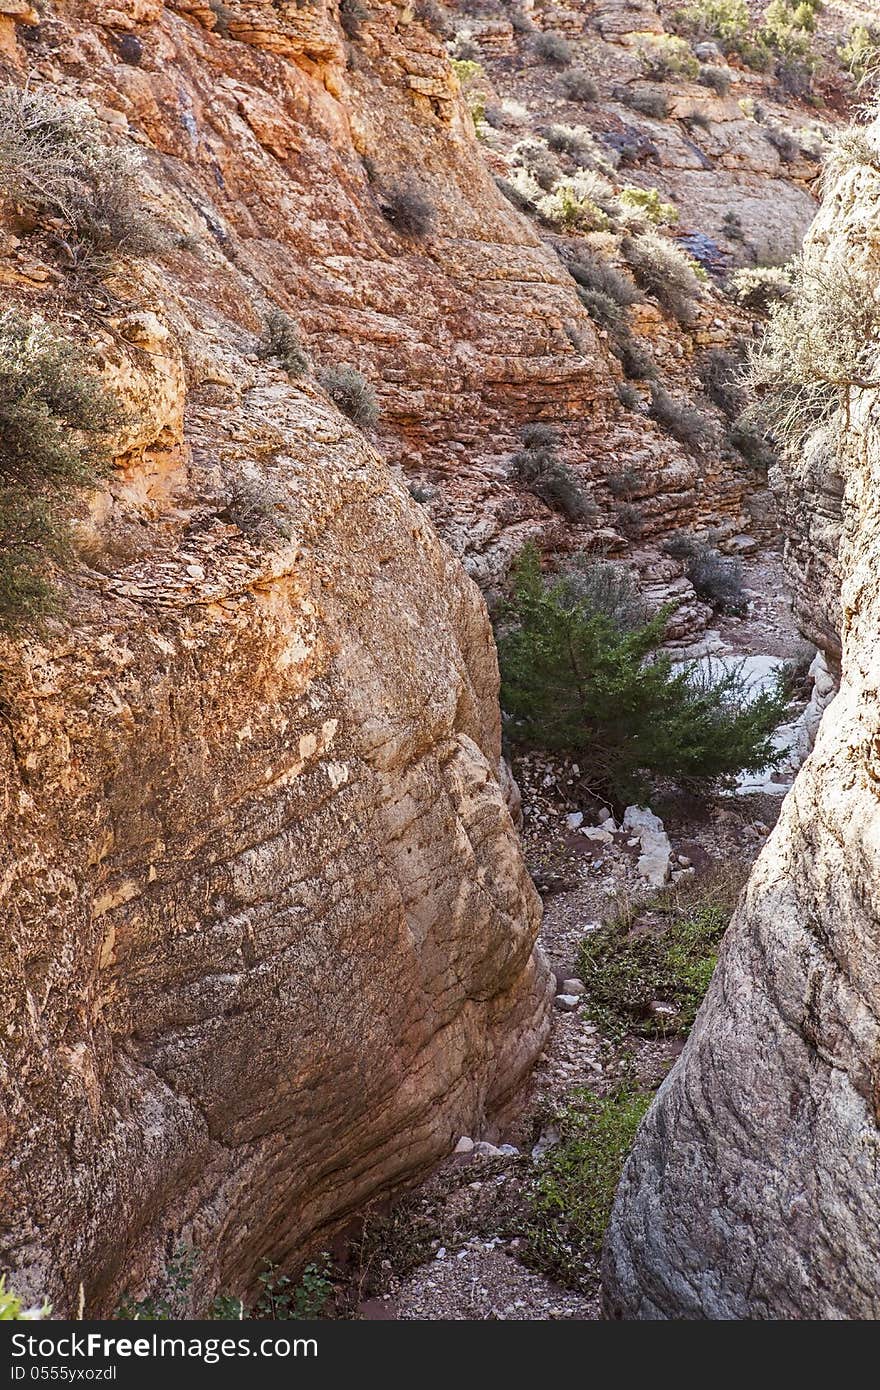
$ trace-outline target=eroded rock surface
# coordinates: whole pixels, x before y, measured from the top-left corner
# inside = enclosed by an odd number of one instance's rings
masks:
[[[627,1317],[799,1318],[848,1319],[880,1317],[880,935],[880,812],[877,789],[880,590],[878,586],[880,458],[876,389],[853,392],[838,463],[842,486],[841,550],[827,544],[815,567],[821,580],[800,599],[815,631],[833,627],[827,575],[840,573],[842,687],[823,717],[814,751],[796,780],[734,918],[714,980],[685,1050],[649,1113],[623,1177],[605,1251],[606,1302],[612,1315]],[[865,149],[834,182],[807,251],[808,264],[818,272],[832,260],[862,267],[876,287],[880,131],[873,125]],[[816,473],[795,462],[788,473],[790,499],[800,498],[804,516],[825,507],[804,484]],[[810,529],[804,520],[798,532],[801,548]]]

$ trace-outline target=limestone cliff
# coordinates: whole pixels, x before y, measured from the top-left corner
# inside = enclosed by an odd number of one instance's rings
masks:
[[[690,1040],[646,1119],[619,1190],[605,1253],[606,1300],[615,1317],[876,1318],[880,1315],[880,974],[877,756],[880,515],[880,439],[877,388],[850,390],[849,410],[786,465],[787,515],[798,520],[791,551],[805,585],[799,599],[806,627],[820,636],[840,628],[841,690],[823,718],[814,752],[801,771],[752,877],[726,940],[720,965]],[[880,295],[880,126],[868,128],[828,185],[825,205],[808,244],[805,264],[818,277],[837,264],[851,267]],[[842,495],[841,522],[829,518],[826,495]],[[839,598],[832,588],[834,574],[842,576]]]

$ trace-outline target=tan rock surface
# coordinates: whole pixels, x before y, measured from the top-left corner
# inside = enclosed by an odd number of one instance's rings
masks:
[[[833,488],[820,478],[829,443],[820,440],[788,469],[788,515],[800,512],[796,560],[809,592],[800,598],[806,626],[820,635],[835,623],[829,604],[834,573],[841,575],[842,688],[823,717],[814,751],[800,773],[756,867],[725,942],[720,965],[688,1044],[644,1122],[618,1194],[605,1254],[606,1297],[611,1315],[628,1317],[874,1319],[880,1315],[880,977],[877,761],[880,599],[878,584],[880,463],[876,389],[854,392],[836,470],[842,493],[842,528],[829,524],[824,497]],[[875,287],[880,286],[877,239],[880,181],[876,163],[855,165],[832,185],[810,241],[806,261],[819,272],[830,260],[863,266]],[[880,152],[880,124],[874,124],[871,143]],[[811,544],[816,547],[816,566],[803,562]]]

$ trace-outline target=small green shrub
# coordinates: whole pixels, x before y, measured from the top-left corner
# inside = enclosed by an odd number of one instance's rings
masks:
[[[517,143],[511,151],[510,157],[512,165],[525,171],[539,188],[546,192],[551,191],[561,175],[560,166],[545,142],[534,138],[528,138]]]
[[[576,1091],[566,1106],[552,1116],[561,1138],[539,1159],[536,1174],[529,1185],[528,1199],[531,1212],[525,1235],[525,1261],[568,1287],[590,1289],[596,1277],[591,1274],[607,1228],[623,1165],[632,1147],[637,1129],[653,1097],[627,1083],[621,1083],[610,1093],[601,1097],[587,1090]]]
[[[564,230],[579,230],[584,232],[606,230],[609,226],[609,216],[591,199],[580,192],[576,180],[564,179],[558,182],[552,191],[540,199],[537,205],[541,218],[549,225]]]
[[[737,51],[738,47],[746,38],[750,25],[750,16],[746,0],[697,0],[676,12],[674,19],[693,38],[718,40],[727,49]]]
[[[561,68],[568,67],[573,61],[574,55],[570,43],[561,35],[552,31],[545,31],[537,34],[533,40],[532,47],[535,54],[542,62],[552,67]]]
[[[715,441],[715,430],[712,422],[701,412],[690,406],[678,403],[662,385],[653,383],[651,390],[650,416],[675,439],[692,449],[700,450]]]
[[[289,499],[281,490],[274,487],[267,478],[244,474],[230,481],[222,516],[237,525],[243,533],[250,536],[258,543],[268,545],[281,539],[289,539],[291,535]]]
[[[738,418],[746,407],[747,402],[742,383],[742,379],[745,363],[742,355],[737,355],[722,348],[714,348],[706,351],[700,358],[697,365],[697,374],[707,397],[731,420]]]
[[[847,41],[836,50],[839,58],[860,85],[880,70],[880,30],[862,25],[854,25],[849,34]]]
[[[403,236],[414,239],[422,239],[432,232],[436,219],[436,211],[433,204],[424,192],[411,181],[389,185],[382,193],[381,208],[384,218]]]
[[[791,275],[785,268],[773,267],[742,268],[732,274],[728,283],[728,290],[735,301],[742,307],[756,313],[768,316],[773,306],[789,299],[793,293]]]
[[[124,1295],[114,1314],[116,1319],[149,1321],[162,1320],[179,1320],[188,1317],[190,1292],[198,1260],[196,1252],[182,1244],[177,1246],[164,1272],[162,1287],[156,1295],[134,1301],[128,1294]]]
[[[613,298],[601,291],[583,288],[578,288],[578,297],[595,323],[609,331],[614,332],[620,329],[625,320],[625,311]]]
[[[713,65],[701,65],[699,71],[699,80],[701,84],[708,87],[715,92],[717,96],[724,98],[728,97],[732,84],[732,74],[729,69]]]
[[[293,1281],[288,1275],[280,1273],[277,1266],[267,1261],[264,1269],[258,1276],[261,1293],[253,1315],[257,1318],[266,1320],[315,1319],[322,1317],[333,1294],[333,1283],[329,1276],[330,1258],[325,1252],[318,1262],[311,1262],[305,1268],[298,1283]]]
[[[617,194],[617,201],[623,207],[638,213],[648,221],[656,225],[672,225],[678,222],[679,215],[674,203],[664,202],[656,188],[645,189],[628,185]]]
[[[524,448],[511,457],[511,478],[526,487],[549,507],[562,513],[570,520],[584,524],[594,521],[598,510],[573,470],[559,459],[556,452],[558,437],[553,428],[537,423],[523,427],[522,436]]]
[[[586,104],[592,104],[598,100],[599,90],[596,81],[584,68],[573,68],[563,73],[560,80],[560,87],[564,95],[568,100]]]
[[[577,962],[579,975],[585,985],[585,1012],[611,1041],[621,1041],[626,1035],[655,1036],[687,1036],[716,967],[719,946],[731,918],[745,875],[737,865],[724,865],[684,884],[666,889],[642,906],[632,903],[581,942]]]
[[[692,79],[698,76],[700,66],[688,43],[681,38],[667,35],[651,35],[645,39],[639,47],[637,55],[647,77],[657,81],[667,81],[674,77]]]
[[[343,364],[318,370],[317,377],[321,385],[343,414],[361,429],[369,429],[377,424],[380,412],[374,388],[355,367]]]
[[[497,639],[502,678],[502,704],[511,741],[530,747],[572,753],[589,760],[591,785],[622,802],[641,798],[658,775],[692,787],[729,783],[741,770],[756,770],[779,761],[770,738],[787,705],[783,687],[751,697],[736,670],[708,677],[699,677],[694,667],[675,670],[662,644],[668,609],[633,630],[626,630],[566,576],[545,584],[535,548],[527,546],[514,568],[511,598],[502,609]]]
[[[738,615],[744,614],[747,610],[747,601],[744,591],[744,578],[742,564],[738,559],[721,555],[718,550],[692,536],[678,535],[670,538],[665,545],[667,552],[686,562],[686,572],[698,596],[718,611]]]
[[[696,318],[696,301],[702,297],[702,290],[695,266],[685,252],[672,242],[654,233],[646,233],[638,236],[625,238],[622,244],[622,250],[637,283],[660,302],[683,326],[690,326]]]
[[[578,249],[578,260],[569,267],[572,276],[581,288],[598,292],[614,300],[617,305],[626,308],[641,301],[642,296],[639,290],[628,277],[599,256],[582,247]]]
[[[649,350],[630,333],[617,331],[612,348],[619,360],[626,377],[631,380],[649,380],[657,376],[657,369]]]
[[[257,349],[258,356],[264,360],[276,359],[291,379],[299,378],[308,370],[309,361],[301,341],[297,324],[289,315],[277,308],[272,308],[264,319],[263,330]]]
[[[115,253],[144,257],[166,249],[170,241],[154,217],[145,210],[137,193],[141,156],[135,149],[109,143],[90,108],[83,102],[65,102],[48,93],[8,86],[0,92],[0,192],[4,200],[38,221],[53,219],[61,224],[69,261],[78,266],[100,263],[100,256]]]
[[[47,322],[8,310],[0,316],[0,629],[10,632],[37,625],[56,608],[54,589],[44,572],[48,560],[63,563],[70,557],[66,508],[79,489],[92,487],[108,468],[107,438],[123,421],[116,399],[96,375],[84,368],[82,348],[58,336]]]
[[[642,115],[659,120],[667,119],[669,112],[669,105],[666,95],[662,92],[656,90],[639,87],[624,87],[620,86],[613,89],[611,95],[612,99],[617,101]]]

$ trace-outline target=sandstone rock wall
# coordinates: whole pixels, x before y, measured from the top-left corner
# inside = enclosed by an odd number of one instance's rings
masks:
[[[815,463],[830,447],[825,436],[788,466],[788,511],[800,518],[793,544],[802,556],[818,537],[816,562],[799,599],[811,632],[833,631],[832,601],[840,615],[841,689],[823,717],[814,751],[799,775],[760,859],[726,938],[722,959],[688,1044],[646,1119],[618,1193],[605,1253],[606,1300],[613,1316],[635,1317],[856,1319],[880,1317],[880,903],[880,813],[877,770],[880,600],[877,573],[880,550],[880,394],[872,389],[852,393],[833,472],[840,480],[842,525],[823,534],[829,478]],[[808,264],[819,270],[832,258],[862,267],[880,293],[880,126],[868,133],[868,152],[833,182],[807,251]],[[830,591],[833,574],[842,576],[840,599]]]
[[[390,1192],[445,1154],[461,1132],[477,1133],[514,1093],[546,1034],[548,978],[533,948],[541,906],[520,857],[500,754],[496,659],[481,595],[362,433],[346,422],[309,375],[295,383],[254,353],[261,312],[312,276],[311,314],[326,316],[326,361],[343,356],[348,313],[386,342],[390,302],[437,312],[400,270],[384,219],[346,211],[352,131],[332,87],[340,32],[322,8],[307,44],[297,6],[240,5],[235,78],[222,70],[208,6],[120,4],[63,4],[33,32],[18,28],[5,50],[8,73],[87,99],[121,139],[130,127],[148,154],[148,192],[171,226],[195,236],[199,248],[171,250],[162,265],[120,263],[99,290],[65,271],[52,237],[0,225],[0,262],[5,302],[51,317],[118,391],[129,416],[109,485],[83,505],[77,524],[78,563],[64,583],[65,617],[44,636],[0,649],[0,1046],[2,1185],[0,1262],[24,1296],[48,1296],[58,1316],[76,1309],[81,1285],[88,1314],[111,1312],[123,1290],[148,1289],[180,1240],[198,1252],[194,1307],[219,1288],[246,1293],[263,1258],[288,1264],[322,1244],[373,1197]],[[520,301],[556,293],[543,251],[525,243]],[[136,36],[150,58],[122,63],[117,44]],[[509,213],[498,216],[501,240],[522,237]],[[351,249],[370,237],[371,271]]]

